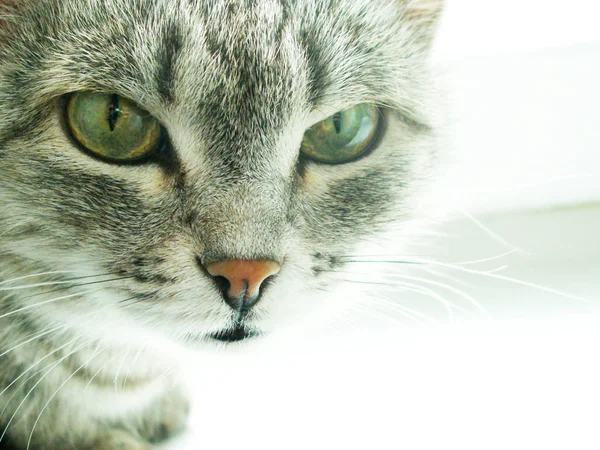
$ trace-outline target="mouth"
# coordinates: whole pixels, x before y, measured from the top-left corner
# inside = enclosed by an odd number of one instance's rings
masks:
[[[235,328],[229,330],[223,331],[218,332],[211,335],[212,338],[219,341],[229,343],[238,342],[257,336],[258,334],[256,331],[250,330],[246,328],[242,323],[237,323]]]

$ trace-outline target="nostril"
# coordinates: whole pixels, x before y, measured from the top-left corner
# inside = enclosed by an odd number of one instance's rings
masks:
[[[276,275],[272,275],[264,279],[259,288],[259,297],[262,296],[263,292],[273,283],[276,277]]]
[[[226,297],[228,296],[228,292],[230,288],[231,284],[228,279],[222,276],[215,276],[217,277],[212,277],[214,282],[219,290]]]
[[[209,272],[199,256],[197,256],[196,261],[197,265],[207,278],[211,279],[215,284],[217,288],[222,294],[225,299],[229,298],[228,297],[228,292],[231,286],[230,281],[226,277],[222,276],[215,276]]]

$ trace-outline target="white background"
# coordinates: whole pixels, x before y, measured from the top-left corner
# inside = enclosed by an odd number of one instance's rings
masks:
[[[592,0],[558,1],[510,0],[499,2],[468,0],[449,0],[434,51],[434,59],[442,86],[447,90],[450,120],[449,135],[453,139],[450,154],[455,158],[444,190],[452,192],[466,209],[490,211],[523,207],[581,202],[600,198],[600,134],[599,120],[600,116],[600,26],[598,22],[599,6]]]
[[[425,296],[398,289],[393,299],[399,305],[422,314],[408,319],[391,307],[374,317],[373,310],[354,316],[350,327],[338,325],[295,341],[258,342],[223,353],[207,350],[190,358],[189,377],[194,388],[195,406],[188,432],[169,447],[173,449],[228,448],[343,449],[600,449],[600,319],[596,305],[600,296],[600,113],[600,7],[591,0],[554,1],[512,0],[449,0],[434,54],[435,67],[448,90],[452,123],[447,177],[439,183],[457,212],[456,219],[443,227],[439,237],[431,241],[428,259],[463,264],[455,267],[433,266],[441,273],[413,274],[440,283],[429,288],[466,311],[458,311],[452,323],[438,303]],[[386,267],[362,268],[362,278],[372,280],[385,276]],[[477,310],[459,291],[478,302],[486,311]]]
[[[456,61],[482,56],[520,53],[557,48],[567,48],[577,44],[600,41],[600,29],[598,22],[598,4],[592,0],[504,0],[500,2],[476,0],[446,0],[446,8],[435,49],[435,58],[439,60]]]

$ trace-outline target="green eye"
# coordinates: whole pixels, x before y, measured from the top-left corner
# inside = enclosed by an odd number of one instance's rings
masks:
[[[301,149],[301,153],[306,157],[322,163],[337,164],[348,162],[356,159],[369,151],[377,140],[381,126],[382,118],[379,108],[370,104],[361,104],[344,111],[339,112],[310,128],[305,134]]]
[[[66,110],[67,124],[74,138],[84,147],[95,155],[103,159],[121,162],[126,162],[140,159],[148,155],[158,147],[161,142],[161,126],[155,118],[132,102],[117,95],[103,94],[88,92],[81,92],[73,95],[69,100]]]

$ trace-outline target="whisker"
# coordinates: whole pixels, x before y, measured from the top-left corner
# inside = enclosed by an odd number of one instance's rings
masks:
[[[12,311],[3,315],[0,315],[0,319],[1,319],[17,314],[21,312],[39,307],[48,304],[59,302],[59,301],[84,295],[91,293],[102,291],[99,289],[95,289],[97,290],[86,291],[78,293],[68,295],[36,303],[36,304],[26,306]]]
[[[362,281],[356,280],[338,279],[337,281],[345,282],[349,283],[365,285],[375,285],[379,286],[398,287],[403,287],[401,283],[394,283],[376,282]],[[448,311],[450,316],[452,316],[452,310],[447,308],[447,312]],[[405,289],[407,290],[411,290],[415,291],[412,289]],[[377,298],[378,300],[382,300],[378,297]],[[445,301],[443,301],[445,307]],[[396,306],[400,307],[402,306],[398,305]]]
[[[488,314],[486,310],[470,295],[450,285],[432,280],[407,275],[393,274],[394,277],[409,280],[415,281],[436,286],[454,293],[465,299],[474,306],[482,313],[486,315]]]
[[[33,336],[32,338],[29,338],[22,342],[16,345],[0,354],[0,358],[17,349],[25,345],[51,333],[58,330],[66,328],[69,324],[65,324],[52,328],[48,329],[43,332]]]
[[[62,292],[78,288],[101,284],[110,282],[115,281],[119,281],[123,279],[128,279],[134,277],[123,277],[125,278],[120,278],[105,280],[101,280],[92,282],[73,285],[52,289],[44,292],[39,293],[26,297],[22,298],[22,300],[30,300],[30,299],[58,292]]]
[[[74,371],[56,390],[50,397],[44,406],[43,406],[34,423],[29,437],[27,445],[26,450],[29,450],[35,429],[44,412],[48,406],[62,388],[80,371],[96,357],[98,353],[98,348],[93,353],[91,357]]]
[[[591,301],[581,297],[576,296],[554,289],[550,288],[530,282],[525,281],[491,272],[483,272],[462,268],[454,268],[455,270],[459,270],[468,273],[487,277],[516,284],[535,289],[563,297],[591,304]]]
[[[450,301],[437,292],[424,286],[417,284],[405,282],[399,282],[400,285],[405,285],[414,289],[415,289],[415,292],[420,293],[440,302],[444,307],[448,313],[449,319],[452,323],[454,320],[454,314],[453,309],[463,313],[467,314],[471,312],[465,308]]]
[[[488,272],[475,270],[446,263],[435,261],[430,261],[424,260],[420,263],[449,268],[461,272],[492,278],[501,281],[505,281],[549,293],[566,298],[590,304],[592,302],[584,298],[563,292],[558,290],[515,278],[500,275]],[[392,264],[398,264],[393,260],[367,260],[363,261],[359,260],[353,260],[348,262],[359,263]]]
[[[17,340],[10,342],[10,345],[16,345],[20,344],[25,343],[25,341],[32,337],[33,337],[37,336],[40,332],[40,330],[36,330],[35,332],[27,334],[24,336],[20,336]],[[53,327],[45,328],[44,327],[43,332],[55,330],[61,327],[60,325],[57,327]],[[4,355],[0,355],[0,357],[2,356]]]
[[[159,383],[172,374],[178,367],[178,366],[176,363],[169,368],[164,371],[159,377],[157,377],[156,381]]]
[[[379,255],[343,255],[338,257],[347,260],[343,262],[350,263],[373,262],[380,262],[380,258],[385,258],[385,262],[393,262],[389,260],[393,260],[394,264],[406,264],[415,266],[419,266],[431,264],[432,262],[425,259],[421,259],[410,261],[403,258],[396,260],[394,255],[388,255],[383,254]],[[457,262],[450,262],[444,264],[446,264],[458,266],[473,265],[494,261],[519,252],[519,249],[513,249],[494,256],[476,260],[472,260]],[[379,258],[376,260],[370,261],[366,261],[358,258]],[[421,258],[417,256],[416,258]]]
[[[130,352],[130,348],[127,348],[122,351],[111,358],[96,371],[89,380],[85,387],[83,391],[87,391],[91,385],[93,381],[99,374],[105,370],[108,365],[114,362],[117,358],[122,357],[126,353]],[[151,319],[150,318],[146,318],[140,323],[145,324],[150,323]],[[140,318],[138,317],[136,320]],[[131,365],[130,368],[131,370]]]
[[[88,382],[83,390],[83,393],[87,391],[91,385],[93,381],[101,372],[105,370],[107,366],[117,359],[117,358],[122,356],[127,350],[128,349],[126,349],[116,355],[112,358],[108,360],[105,364],[100,367],[97,372],[95,372]]]
[[[70,345],[81,338],[78,337],[74,339],[59,347],[48,354],[29,367],[7,386],[6,386],[4,390],[0,392],[0,397],[12,386],[21,378],[25,375],[32,369],[44,360],[57,352]],[[26,379],[23,383],[24,384],[49,367],[50,366],[46,366],[37,371],[32,375]],[[0,413],[0,417],[2,417],[5,410],[8,406],[13,397],[17,394],[17,391],[10,397],[7,401],[3,409]],[[51,329],[49,332],[55,331],[62,328],[68,327],[70,323],[65,324],[65,325]],[[93,315],[93,313],[89,313],[80,317],[79,320]],[[9,351],[2,354],[4,355],[13,350],[9,350]],[[49,333],[43,333],[45,335]]]
[[[10,283],[16,281],[20,281],[26,279],[43,276],[54,275],[58,274],[73,273],[73,271],[66,271],[62,270],[64,271],[58,271],[44,272],[22,276],[8,280],[0,282],[0,285],[2,285]]]
[[[50,367],[50,365],[47,365],[37,371],[30,376],[22,382],[21,386],[25,386],[28,382]],[[6,410],[15,396],[19,393],[19,389],[15,389],[15,392],[9,397],[0,413],[0,417],[3,417]]]
[[[345,282],[349,283],[365,285],[375,285],[382,286],[395,287],[396,285],[392,283],[380,282],[374,282],[357,280],[339,279],[336,280],[338,281]]]
[[[19,404],[11,417],[8,422],[0,438],[0,443],[4,438],[8,429],[16,416],[16,415],[31,394],[35,389],[44,379],[49,373],[53,370],[63,361],[83,348],[89,345],[90,341],[86,341],[85,343],[81,345],[71,352],[66,355],[51,366],[49,370],[39,379],[27,393]]]
[[[443,297],[439,294],[432,290],[416,284],[404,282],[398,282],[398,286],[410,291],[429,297],[440,302],[446,311],[449,319],[452,323],[454,320],[454,315],[453,308],[454,308],[462,312],[468,312],[463,308],[454,304]]]
[[[135,354],[130,363],[123,382],[122,384],[125,389],[127,385],[127,382],[131,373],[131,372],[135,366],[143,350],[139,349],[138,349]]]
[[[518,249],[514,249],[509,251],[508,251],[492,257],[470,261],[461,262],[455,263],[451,263],[459,266],[470,265],[474,265],[497,260],[513,254],[518,253]]]
[[[475,289],[476,286],[463,280],[461,280],[457,277],[452,276],[436,270],[426,267],[420,267],[418,268],[432,275],[440,277],[448,280],[458,284],[464,287]]]
[[[344,259],[368,258],[377,258],[388,257],[392,258],[395,256],[393,255],[343,255],[338,257]],[[397,264],[416,265],[421,265],[425,263],[419,261],[403,260],[397,260]],[[352,261],[343,261],[348,263],[355,262],[363,262],[361,261],[356,261],[350,260]]]
[[[512,244],[493,231],[472,215],[467,211],[463,209],[458,210],[470,220],[491,238],[512,251],[515,251],[527,255],[531,254]]]
[[[450,302],[449,301],[433,291],[421,286],[404,282],[396,282],[392,283],[382,282],[374,282],[358,280],[337,279],[340,281],[358,284],[374,285],[394,287],[404,287],[427,296],[438,300],[445,308],[450,319],[453,320],[453,314],[452,307],[462,312],[469,312],[461,307]],[[340,273],[344,273],[342,270]]]
[[[132,348],[128,348],[127,351],[122,358],[120,363],[117,369],[114,379],[114,383],[115,393],[118,393],[118,378],[120,374],[122,367],[125,362],[125,359],[129,356],[131,349]]]
[[[141,293],[128,298],[119,301],[118,303],[123,305],[124,308],[130,307],[139,303],[143,302],[149,298],[151,294]],[[132,300],[137,300],[137,301],[131,302]],[[132,303],[126,303],[128,302]]]
[[[57,348],[40,359],[36,362],[30,366],[24,371],[16,378],[1,391],[0,392],[0,397],[12,387],[16,383],[31,370],[40,363],[54,354],[75,342],[75,341],[80,340],[80,336]]]
[[[50,286],[59,285],[70,284],[72,281],[52,281],[54,282],[34,283],[36,284],[16,286],[14,287],[0,288],[0,292],[5,291],[12,291],[28,289],[38,287]],[[133,276],[128,276],[126,277],[121,277],[104,280],[96,281],[82,284],[78,286],[71,286],[74,287],[79,287],[83,286],[103,283],[108,282],[117,281],[134,278]],[[81,278],[87,278],[86,276]]]

